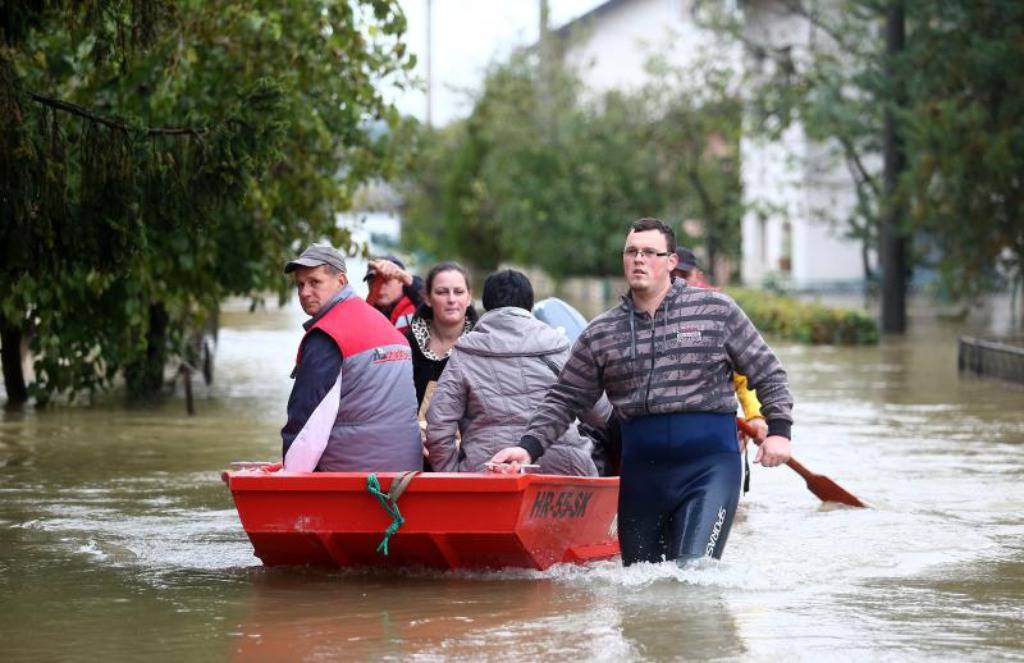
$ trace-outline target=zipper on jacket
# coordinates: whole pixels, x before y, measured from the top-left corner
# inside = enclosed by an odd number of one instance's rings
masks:
[[[646,414],[650,415],[650,407],[649,403],[650,393],[656,361],[656,347],[655,343],[656,339],[657,319],[658,309],[656,309],[654,317],[651,320],[651,360],[645,392],[644,403],[644,409]],[[667,318],[668,296],[669,292],[664,299],[661,307],[663,320],[663,328],[667,328]]]
[[[651,361],[648,373],[648,377],[645,389],[644,404],[644,410],[645,414],[650,415],[650,410],[649,399],[655,364],[656,354],[656,348],[655,344],[656,336],[656,330],[657,308],[655,314],[651,319]]]

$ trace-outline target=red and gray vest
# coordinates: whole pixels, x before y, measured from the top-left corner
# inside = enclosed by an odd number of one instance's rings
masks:
[[[422,454],[410,349],[407,341],[384,316],[346,287],[342,292],[342,298],[333,305],[307,329],[307,335],[317,328],[334,340],[342,355],[338,409],[327,443],[316,469],[320,471],[401,471],[422,469]],[[302,343],[300,343],[296,366],[302,362]]]

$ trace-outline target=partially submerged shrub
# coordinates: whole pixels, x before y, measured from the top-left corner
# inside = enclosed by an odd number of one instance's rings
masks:
[[[725,291],[740,305],[761,332],[773,334],[785,338],[811,344],[840,344],[853,345],[878,343],[879,331],[877,321],[872,317],[862,312],[846,309],[832,308],[819,304],[804,302],[788,297],[772,294],[759,290],[740,288],[730,288]]]

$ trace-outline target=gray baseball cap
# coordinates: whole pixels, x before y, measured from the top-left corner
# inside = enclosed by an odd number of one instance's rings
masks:
[[[677,247],[675,251],[678,258],[678,262],[675,269],[683,271],[691,271],[697,268],[697,262],[695,254],[690,250],[684,247]]]
[[[315,267],[323,265],[329,265],[339,270],[343,273],[347,273],[346,263],[343,255],[331,246],[325,245],[311,245],[298,257],[287,263],[284,269],[284,273],[288,274],[301,267]]]

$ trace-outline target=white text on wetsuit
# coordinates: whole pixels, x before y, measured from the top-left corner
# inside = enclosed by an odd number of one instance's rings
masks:
[[[724,507],[720,507],[715,524],[705,551],[705,556],[713,556],[714,551],[718,541],[727,513],[726,509]]]
[[[530,519],[543,518],[565,519],[570,518],[582,518],[585,514],[592,495],[592,491],[566,491],[557,493],[553,491],[539,491],[536,496],[530,512]]]

